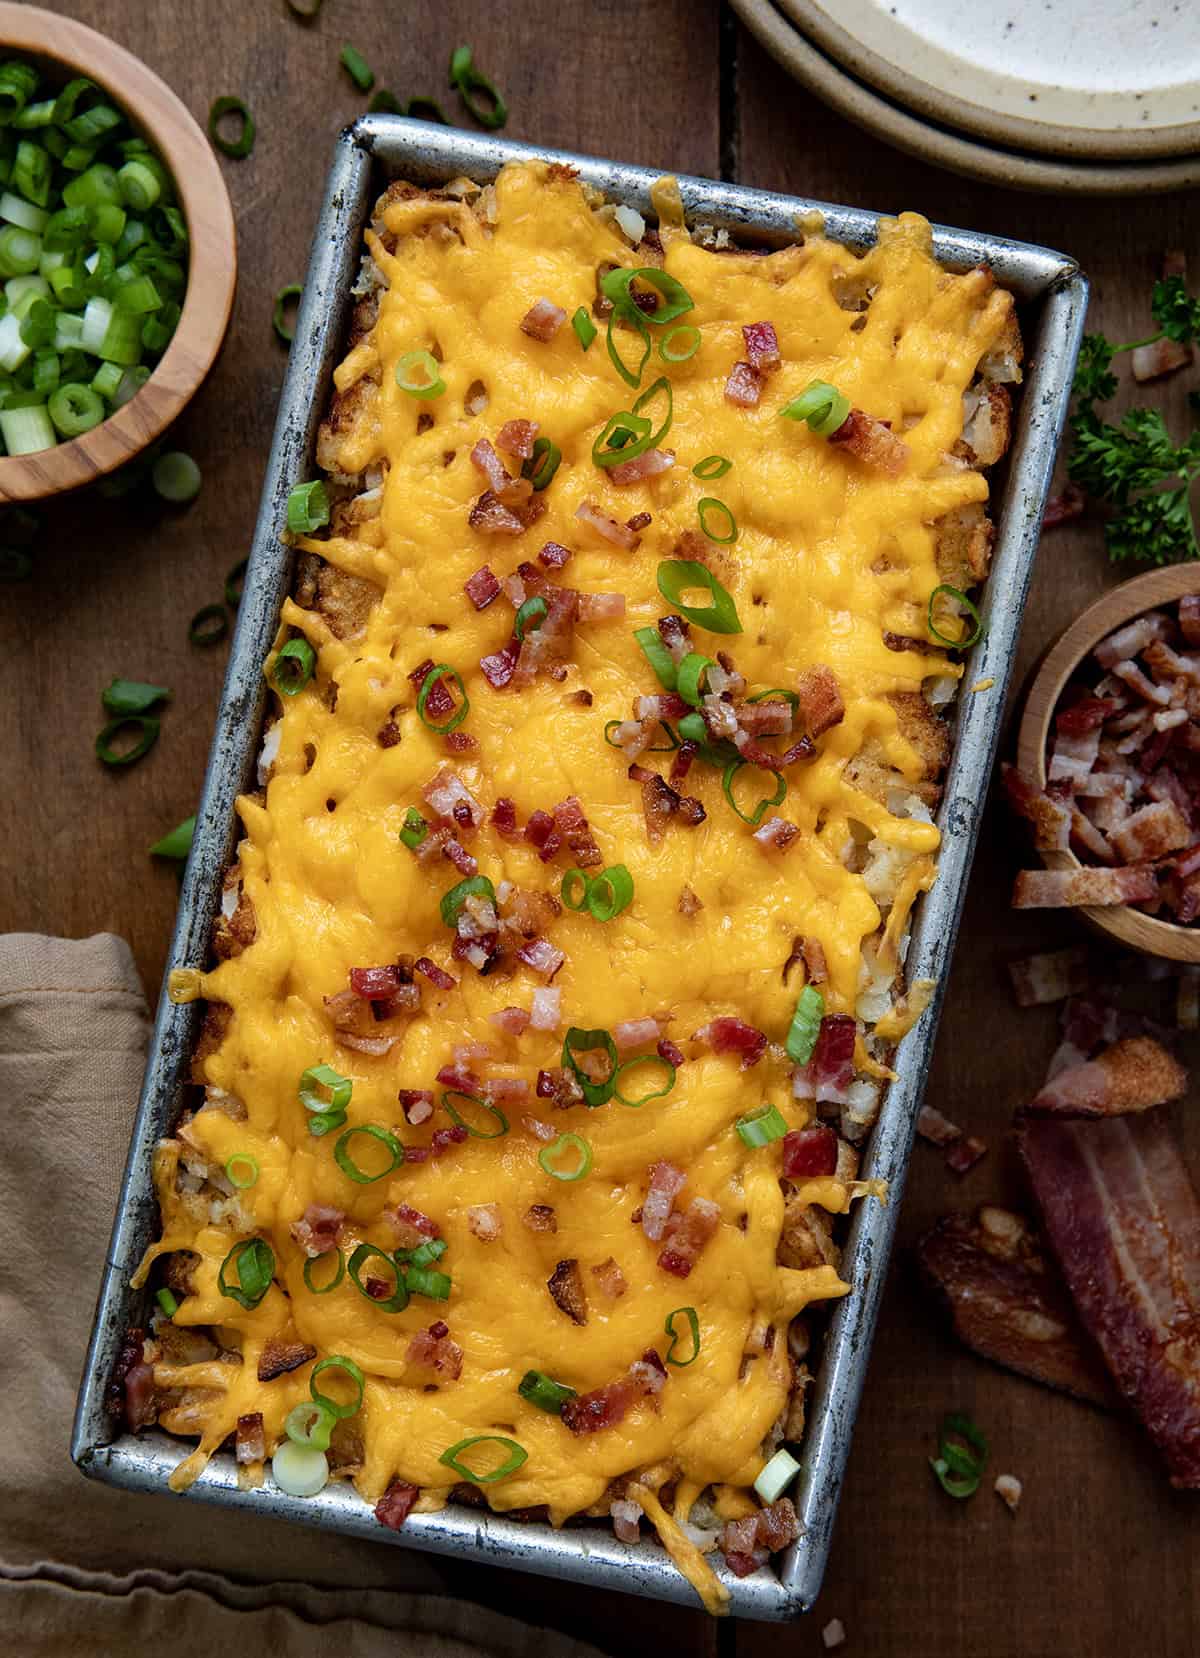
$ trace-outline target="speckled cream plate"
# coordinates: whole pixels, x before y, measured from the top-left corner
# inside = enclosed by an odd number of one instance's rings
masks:
[[[791,75],[845,117],[913,155],[971,177],[1014,188],[1071,195],[1129,195],[1173,190],[1200,185],[1200,149],[1168,159],[1151,159],[1145,149],[1139,152],[1145,159],[1114,160],[1102,146],[1113,134],[1076,133],[1079,146],[1074,156],[1009,148],[1014,141],[1000,125],[1006,117],[992,119],[995,142],[952,129],[953,114],[942,95],[926,87],[930,119],[879,92],[839,65],[802,32],[781,8],[798,8],[798,0],[731,0],[731,5],[748,29]],[[1027,0],[1000,0],[1006,20],[1024,11]],[[1031,5],[1059,4],[1081,7],[1086,0],[1030,0]],[[941,6],[949,0],[895,0],[895,4]],[[1163,0],[1168,9],[1175,4],[1194,10],[1197,0]],[[852,3],[873,4],[875,0],[841,0],[844,13]],[[1115,6],[1118,0],[1095,0],[1096,6]],[[1099,152],[1089,140],[1095,135],[1102,142]],[[1132,10],[1147,0],[1126,0]],[[1187,130],[1187,123],[1179,123],[1177,133]],[[1200,24],[1193,25],[1200,41]]]

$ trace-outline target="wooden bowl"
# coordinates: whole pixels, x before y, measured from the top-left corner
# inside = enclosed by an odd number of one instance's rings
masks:
[[[1144,612],[1200,591],[1200,564],[1188,563],[1157,569],[1122,584],[1098,599],[1076,619],[1045,657],[1029,691],[1021,721],[1018,740],[1018,767],[1022,774],[1041,788],[1046,784],[1046,752],[1052,718],[1064,688],[1085,657],[1106,636]],[[1076,912],[1091,925],[1137,951],[1187,963],[1200,963],[1200,927],[1187,927],[1153,917],[1129,906],[1090,906]],[[1041,851],[1042,862],[1051,869],[1080,868],[1081,862],[1070,849]]]
[[[236,239],[232,209],[219,165],[208,141],[180,99],[141,61],[102,34],[65,16],[10,0],[0,0],[0,56],[19,54],[34,58],[55,80],[86,76],[99,84],[157,150],[172,175],[189,232],[188,280],[181,318],[167,350],[138,394],[94,429],[54,448],[19,457],[0,457],[0,501],[32,501],[84,485],[124,464],[163,434],[196,392],[214,361],[228,326],[236,281]]]

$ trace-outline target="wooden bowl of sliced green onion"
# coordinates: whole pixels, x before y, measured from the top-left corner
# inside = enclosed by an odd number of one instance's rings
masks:
[[[232,209],[216,157],[186,107],[162,81],[128,51],[85,25],[41,9],[0,0],[0,501],[34,500],[84,485],[126,463],[161,436],[199,387],[217,355],[228,325],[236,281],[236,242]]]

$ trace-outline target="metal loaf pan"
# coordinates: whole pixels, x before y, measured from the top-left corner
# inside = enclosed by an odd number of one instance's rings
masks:
[[[508,160],[537,156],[570,164],[605,194],[649,213],[655,171],[386,116],[366,116],[339,137],[318,223],[267,470],[251,557],[170,954],[172,966],[205,965],[210,923],[237,837],[234,797],[252,786],[266,693],[260,666],[271,645],[291,575],[291,555],[281,539],[288,488],[314,472],[315,436],[343,345],[365,224],[377,195],[392,177],[438,185],[460,175],[490,180]],[[964,684],[988,677],[991,691],[958,699],[954,750],[938,820],[944,837],[939,880],[917,910],[907,965],[908,976],[934,978],[944,988],[993,758],[1048,486],[1086,309],[1087,283],[1074,261],[1052,250],[969,232],[935,229],[935,255],[958,271],[985,262],[1018,299],[1029,360],[1012,447],[1000,481],[994,561],[982,604],[987,633],[970,655]],[[812,1606],[822,1578],[939,1013],[937,1000],[899,1047],[897,1071],[869,1145],[864,1173],[888,1180],[892,1201],[859,1205],[849,1231],[843,1271],[854,1292],[835,1306],[825,1339],[794,1498],[805,1531],[776,1572],[769,1567],[740,1582],[727,1576],[735,1616],[783,1621]],[[126,1488],[159,1493],[190,1445],[156,1430],[115,1438],[104,1408],[105,1387],[124,1329],[145,1319],[145,1296],[128,1289],[129,1276],[159,1228],[151,1164],[156,1142],[174,1126],[201,1017],[200,1005],[175,1006],[162,996],[78,1403],[71,1453],[84,1474]],[[293,1499],[272,1487],[239,1492],[231,1454],[215,1457],[188,1495],[369,1539],[488,1561],[545,1575],[691,1605],[693,1590],[657,1545],[620,1545],[606,1525],[555,1529],[460,1507],[412,1516],[399,1537],[380,1527],[355,1491],[339,1483],[312,1500]],[[680,182],[689,223],[711,223],[754,245],[779,245],[795,237],[798,216],[820,210],[830,235],[857,249],[874,243],[876,214],[684,176]]]

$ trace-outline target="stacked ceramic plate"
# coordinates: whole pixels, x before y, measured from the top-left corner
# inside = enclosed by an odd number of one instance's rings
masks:
[[[845,116],[910,153],[968,175],[1015,187],[1076,194],[1133,194],[1200,184],[1200,16],[1196,0],[999,0],[973,5],[967,0],[731,0],[746,26],[793,76]]]

